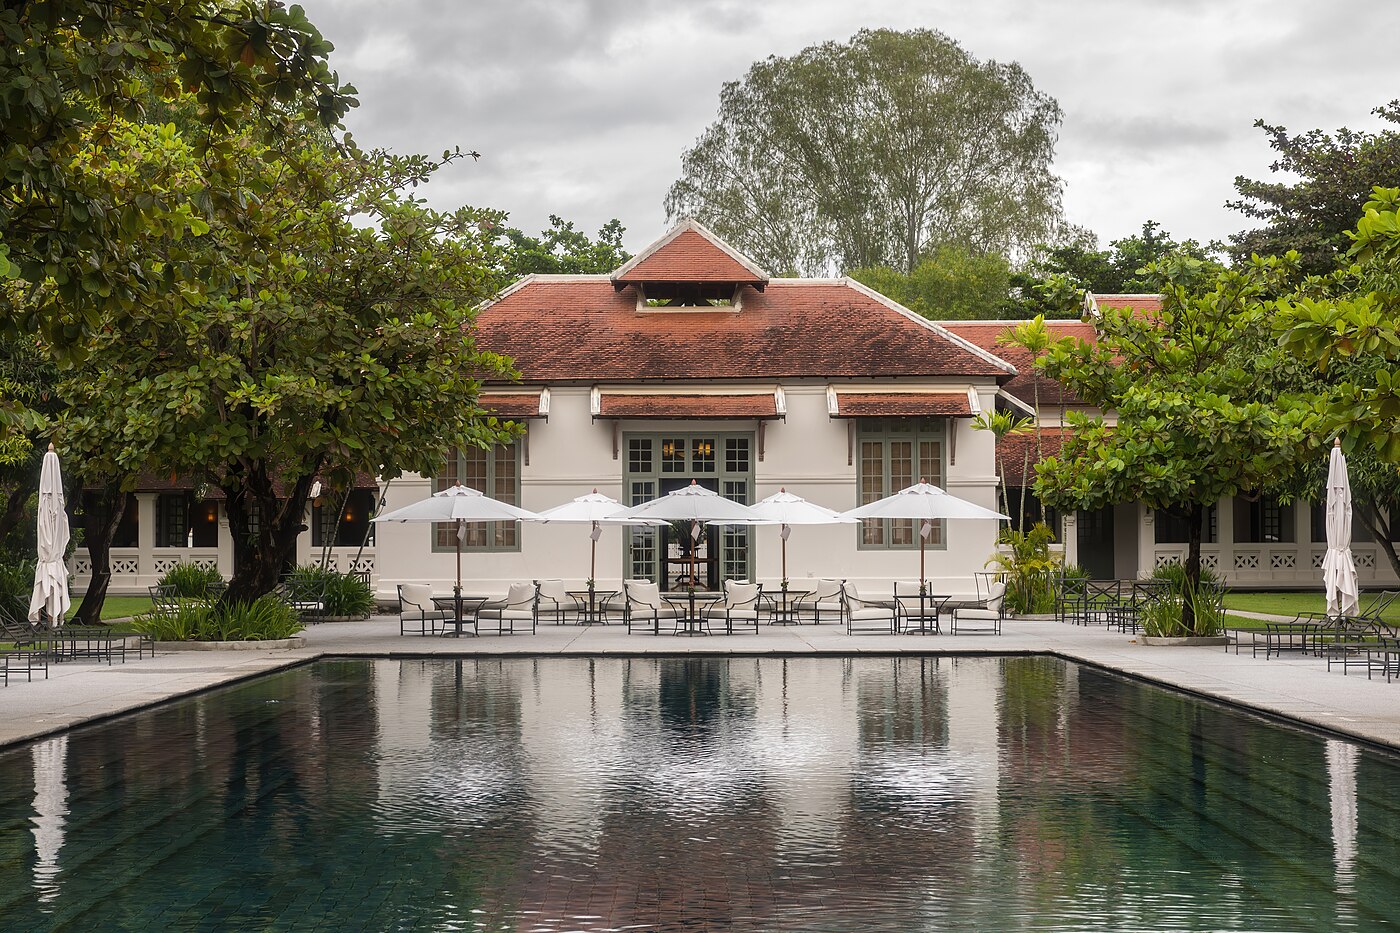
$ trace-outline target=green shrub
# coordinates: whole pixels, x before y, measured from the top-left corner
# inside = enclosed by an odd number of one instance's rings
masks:
[[[375,607],[374,596],[369,584],[359,577],[323,568],[316,564],[307,564],[299,567],[288,576],[288,585],[294,592],[319,596],[325,607],[325,615],[332,617],[350,617],[367,615],[373,612]]]
[[[268,594],[250,603],[218,604],[211,606],[196,604],[182,604],[172,612],[149,612],[133,619],[132,627],[161,641],[262,641],[288,638],[303,630],[303,626],[290,606],[274,594]]]
[[[1004,529],[998,537],[998,544],[1007,548],[1009,553],[1004,554],[999,551],[987,561],[987,565],[997,565],[1006,582],[1006,609],[1017,614],[1049,613],[1055,610],[1055,582],[1060,566],[1059,558],[1050,552],[1050,545],[1054,540],[1054,532],[1042,521],[1024,533],[1011,528]]]
[[[1224,588],[1218,576],[1207,568],[1202,567],[1199,587],[1193,591],[1188,587],[1184,566],[1177,560],[1154,569],[1151,579],[1168,581],[1166,593],[1160,598],[1150,601],[1141,611],[1140,622],[1145,635],[1163,637],[1216,636],[1224,633],[1225,613],[1222,600]],[[1195,624],[1189,629],[1183,624],[1183,609],[1189,599],[1193,608]]]
[[[0,563],[0,618],[11,623],[22,623],[27,619],[29,603],[34,585],[35,562],[22,560],[10,563]]]
[[[177,564],[164,574],[159,581],[159,585],[171,587],[175,596],[189,598],[200,598],[209,596],[210,587],[224,582],[218,569],[202,567],[192,563],[182,562]]]

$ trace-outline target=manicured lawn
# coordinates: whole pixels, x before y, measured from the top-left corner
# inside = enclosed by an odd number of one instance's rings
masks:
[[[150,598],[145,596],[108,596],[104,602],[100,618],[106,620],[132,616],[152,609],[152,604]],[[76,597],[67,617],[71,619],[81,602],[81,597]]]
[[[1320,589],[1316,591],[1297,591],[1229,592],[1225,595],[1224,604],[1227,609],[1241,610],[1292,617],[1303,611],[1323,612],[1325,608],[1325,599]],[[1396,600],[1383,614],[1382,618],[1393,623],[1400,623],[1400,600]],[[1366,608],[1372,598],[1372,594],[1362,593],[1360,601],[1361,608]],[[1232,616],[1232,622],[1237,619],[1242,624],[1250,621]]]

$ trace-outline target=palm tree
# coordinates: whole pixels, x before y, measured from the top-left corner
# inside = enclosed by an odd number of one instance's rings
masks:
[[[1003,506],[1009,511],[1009,497],[1004,464],[1000,452],[1000,442],[1004,437],[1026,433],[1033,419],[1008,411],[994,411],[981,413],[971,423],[973,429],[989,431],[993,434],[998,448],[995,460],[997,472],[1001,487],[1001,497]],[[1017,529],[1021,530],[1023,525],[1024,507],[1016,517]],[[1024,492],[1021,505],[1024,506]]]

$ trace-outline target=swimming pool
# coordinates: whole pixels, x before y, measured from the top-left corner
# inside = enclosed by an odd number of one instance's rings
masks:
[[[0,754],[0,929],[511,930],[1366,930],[1400,919],[1400,759],[1050,658],[697,658],[669,659],[342,660],[321,662]]]

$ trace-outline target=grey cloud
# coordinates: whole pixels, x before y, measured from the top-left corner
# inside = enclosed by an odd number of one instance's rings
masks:
[[[1270,157],[1253,120],[1260,116],[1298,128],[1368,127],[1368,108],[1400,95],[1393,67],[1383,56],[1358,51],[1358,35],[1394,35],[1400,25],[1400,5],[1374,4],[1363,14],[1308,0],[1240,0],[1233,2],[1130,0],[988,0],[978,4],[892,0],[768,0],[762,4],[719,0],[529,0],[463,3],[446,0],[302,0],[313,22],[338,46],[332,62],[362,93],[350,125],[362,144],[433,153],[456,143],[483,152],[481,163],[453,167],[429,187],[428,197],[441,208],[470,203],[507,209],[523,228],[539,228],[556,212],[592,230],[615,215],[629,228],[628,245],[637,250],[663,231],[662,197],[679,168],[679,156],[713,118],[722,81],[739,78],[752,62],[772,54],[788,55],[813,42],[845,39],[861,27],[939,28],[980,58],[1019,61],[1041,88],[1058,97],[1066,113],[1059,150],[1070,219],[1098,231],[1103,241],[1131,233],[1148,217],[1159,217],[1175,234],[1211,240],[1240,227],[1240,219],[1221,208],[1235,174],[1265,175]]]

